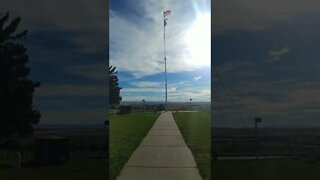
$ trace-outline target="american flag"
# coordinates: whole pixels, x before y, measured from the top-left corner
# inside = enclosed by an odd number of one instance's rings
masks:
[[[167,16],[171,14],[171,12],[172,11],[168,10],[163,12],[164,16]]]

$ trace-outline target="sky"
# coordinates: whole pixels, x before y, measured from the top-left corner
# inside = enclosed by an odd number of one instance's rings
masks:
[[[320,68],[319,54],[320,38],[319,34],[320,26],[320,3],[315,0],[300,1],[296,0],[271,0],[267,1],[259,0],[226,0],[226,1],[213,1],[212,58],[212,64],[216,69],[213,73],[213,107],[212,126],[237,127],[253,126],[254,117],[261,117],[262,121],[258,126],[289,127],[320,127],[320,121]],[[237,113],[236,106],[240,109],[241,114]],[[243,116],[244,124],[239,116]]]
[[[168,86],[168,102],[189,102],[190,97],[195,102],[210,102],[211,92],[210,84],[211,78],[210,72],[211,42],[211,2],[208,0],[165,0],[161,1],[155,0],[111,0],[109,8],[109,23],[110,27],[109,32],[110,41],[109,46],[110,65],[116,66],[119,72],[118,76],[121,88],[121,94],[123,102],[130,101],[158,101],[165,102],[165,96],[164,51],[163,28],[163,11],[170,10],[171,14],[167,16],[166,35],[167,72]]]
[[[213,104],[212,125],[226,126],[226,122],[221,117],[217,103],[223,109],[229,125],[236,126],[244,126],[231,103],[233,102],[238,106],[247,124],[252,126],[254,117],[262,117],[261,126],[319,127],[320,123],[318,119],[320,113],[319,109],[320,85],[318,50],[320,39],[318,35],[320,28],[320,3],[316,0],[306,0],[302,2],[297,0],[235,0],[213,1],[212,18],[212,33],[210,37],[210,19],[207,14],[211,14],[210,1],[198,0],[175,1],[135,0],[110,1],[108,10],[108,2],[104,0],[85,1],[81,0],[35,0],[30,1],[12,0],[8,1],[0,1],[1,10],[11,12],[11,18],[18,16],[22,18],[21,28],[29,31],[28,38],[23,41],[29,55],[30,79],[43,83],[35,92],[34,105],[42,114],[41,123],[102,123],[106,120],[107,96],[107,85],[106,78],[108,54],[108,12],[110,27],[109,52],[110,64],[116,66],[118,71],[123,101],[164,101],[163,26],[162,11],[168,9],[172,12],[168,17],[168,23],[166,27],[169,101],[187,102],[191,97],[195,101],[210,101],[210,82],[212,78],[213,96],[219,97]],[[213,78],[209,77],[211,67],[216,67]],[[216,77],[217,72],[223,81]],[[223,89],[223,83],[228,90]]]
[[[28,29],[28,37],[22,42],[27,49],[27,54],[29,55],[30,79],[41,82],[41,86],[35,90],[33,106],[40,111],[42,115],[40,120],[40,124],[103,124],[107,116],[107,84],[106,77],[107,73],[108,17],[108,2],[104,0],[94,0],[90,1],[78,0],[32,0],[28,1],[14,0],[8,1],[0,1],[1,13],[10,12],[11,20],[16,17],[21,17],[22,19],[19,30]]]

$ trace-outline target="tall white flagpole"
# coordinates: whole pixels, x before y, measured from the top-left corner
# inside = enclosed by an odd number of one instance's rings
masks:
[[[165,30],[166,22],[165,15],[165,11],[163,11],[163,21],[164,29],[163,27],[164,31],[164,56],[165,72],[165,111],[167,111],[167,72],[166,63],[167,59],[166,58],[166,41]]]

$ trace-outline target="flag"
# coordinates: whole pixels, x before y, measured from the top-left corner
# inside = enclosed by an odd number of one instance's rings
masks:
[[[167,16],[171,14],[171,12],[172,11],[168,10],[163,12],[164,16]]]
[[[164,21],[164,25],[165,27],[167,23],[167,19],[165,19]]]

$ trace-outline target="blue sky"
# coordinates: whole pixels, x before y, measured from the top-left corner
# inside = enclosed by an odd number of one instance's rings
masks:
[[[278,1],[274,0],[264,1],[248,0],[242,1],[230,0],[228,1],[220,1],[214,4],[213,15],[213,22],[212,61],[227,87],[229,96],[217,76],[213,77],[214,90],[220,101],[215,101],[214,110],[212,121],[214,126],[226,126],[221,114],[217,107],[224,109],[225,120],[232,126],[244,126],[231,102],[234,101],[240,109],[247,123],[252,127],[254,117],[262,117],[261,126],[319,127],[320,105],[320,70],[319,52],[320,38],[318,34],[320,27],[320,7],[318,2],[310,0],[303,1],[291,0],[284,0]]]
[[[1,1],[0,6],[3,11],[9,11],[12,18],[19,16],[22,20],[20,29],[28,29],[28,38],[23,41],[29,56],[30,78],[35,81],[39,81],[43,84],[35,91],[34,102],[34,106],[41,112],[42,116],[40,120],[41,124],[55,123],[70,124],[103,124],[106,119],[107,113],[107,83],[106,79],[107,69],[107,56],[108,34],[107,2],[100,0],[88,1],[80,0],[68,0],[64,1],[48,0],[44,1],[36,0],[28,1],[13,0],[9,1]]]
[[[148,0],[125,0],[123,1],[111,0],[109,8],[110,38],[110,64],[116,66],[119,73],[120,86],[122,87],[121,94],[123,101],[140,101],[144,99],[147,101],[165,101],[164,86],[163,39],[163,10],[171,10],[172,13],[167,17],[168,21],[166,28],[168,84],[168,101],[185,102],[191,98],[196,102],[210,102],[210,42],[211,4],[209,0],[166,1]]]

